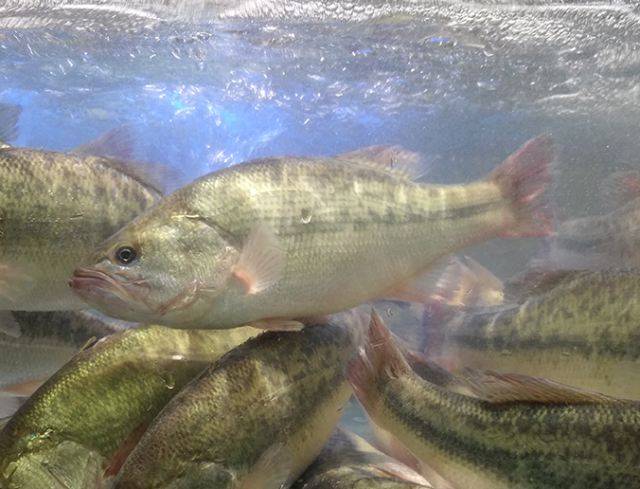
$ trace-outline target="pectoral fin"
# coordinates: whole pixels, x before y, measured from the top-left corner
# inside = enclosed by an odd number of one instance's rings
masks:
[[[283,275],[285,264],[285,252],[278,238],[270,227],[265,224],[258,224],[250,232],[244,244],[238,261],[231,271],[233,275],[244,287],[247,294],[257,294],[275,285]]]

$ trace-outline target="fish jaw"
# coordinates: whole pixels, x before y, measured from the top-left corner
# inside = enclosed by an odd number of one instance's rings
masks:
[[[69,285],[75,293],[90,305],[100,309],[103,313],[131,321],[143,321],[151,319],[152,311],[144,299],[145,286],[142,281],[127,281],[119,280],[111,275],[96,268],[86,268],[82,267],[76,269],[72,277],[69,281]]]

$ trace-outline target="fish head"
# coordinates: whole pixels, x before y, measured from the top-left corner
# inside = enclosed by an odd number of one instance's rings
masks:
[[[217,230],[191,215],[175,214],[168,219],[159,219],[153,215],[132,222],[103,243],[82,266],[76,269],[69,285],[88,304],[109,315],[126,320],[179,326],[188,322],[205,301],[199,300],[205,295],[209,298],[219,293],[231,269],[236,250]]]

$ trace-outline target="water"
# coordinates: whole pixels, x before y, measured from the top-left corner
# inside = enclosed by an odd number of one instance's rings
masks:
[[[173,189],[201,175],[253,158],[276,155],[330,155],[374,144],[397,144],[423,154],[430,165],[429,180],[446,183],[469,181],[481,177],[526,140],[540,133],[551,133],[557,145],[552,198],[556,213],[562,219],[599,213],[608,205],[607,196],[600,197],[600,182],[615,169],[636,167],[640,146],[640,9],[630,1],[593,2],[501,1],[478,2],[413,0],[386,2],[293,1],[199,2],[101,2],[91,5],[76,2],[8,0],[0,10],[0,101],[23,107],[15,145],[60,150],[71,149],[115,127],[126,125],[135,135],[138,159],[172,166],[180,171],[180,179],[170,182]],[[468,252],[504,278],[522,269],[543,244],[538,240],[491,241]],[[358,430],[365,424],[355,406],[348,416]]]

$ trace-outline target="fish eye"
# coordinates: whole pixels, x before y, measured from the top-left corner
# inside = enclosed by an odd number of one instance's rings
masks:
[[[135,249],[129,246],[124,246],[117,249],[115,253],[115,257],[118,262],[124,265],[129,264],[135,260],[137,256]]]

